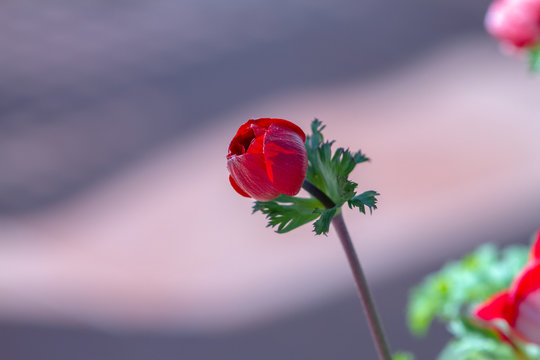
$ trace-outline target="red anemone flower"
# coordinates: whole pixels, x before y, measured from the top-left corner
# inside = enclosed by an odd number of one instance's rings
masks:
[[[536,240],[531,250],[529,262],[516,277],[509,288],[496,294],[478,306],[473,312],[474,316],[479,319],[488,327],[493,329],[499,333],[505,341],[511,342],[515,339],[533,343],[540,345],[540,231],[536,235]],[[508,334],[498,321],[503,321],[507,323],[509,330]]]
[[[262,118],[255,120],[250,120],[241,126],[232,140],[229,146],[227,158],[227,167],[230,173],[229,179],[234,189],[241,195],[263,201],[269,201],[281,194],[293,196],[299,192],[306,175],[308,161],[305,145],[305,134],[298,126],[286,120],[280,119]]]

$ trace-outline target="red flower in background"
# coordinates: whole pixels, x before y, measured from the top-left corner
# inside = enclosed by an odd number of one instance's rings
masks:
[[[298,126],[286,120],[280,119],[261,118],[256,120],[250,120],[241,126],[229,146],[227,158],[227,167],[230,173],[229,179],[234,189],[241,195],[263,201],[271,200],[281,194],[293,196],[297,194],[301,188],[306,174],[308,162],[306,149],[304,144],[305,134]]]
[[[510,341],[515,338],[540,345],[540,230],[537,234],[536,240],[532,248],[529,262],[515,278],[509,289],[503,291],[496,294],[481,304],[473,311],[474,315],[489,327],[496,330],[506,341]],[[510,329],[510,333],[506,335],[504,330],[496,322],[501,320],[505,321],[508,325]]]
[[[489,33],[504,43],[517,48],[529,47],[537,44],[540,38],[540,0],[496,0],[491,5],[488,10],[485,21],[486,27]]]

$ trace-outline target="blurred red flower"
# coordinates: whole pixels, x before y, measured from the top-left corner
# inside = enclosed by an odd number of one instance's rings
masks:
[[[529,262],[515,278],[509,288],[496,294],[484,302],[474,309],[473,313],[475,317],[481,320],[484,325],[497,331],[505,340],[511,342],[513,338],[540,345],[540,231],[536,235],[536,240],[531,250]],[[501,320],[507,323],[510,332],[506,331],[499,321]]]
[[[241,195],[263,201],[271,200],[281,194],[295,196],[299,191],[306,175],[308,161],[306,149],[304,144],[305,134],[298,126],[286,120],[280,119],[261,118],[256,120],[250,120],[241,126],[230,143],[227,158],[227,167],[230,173],[229,179],[234,189]]]
[[[510,45],[516,48],[530,47],[536,44],[540,38],[540,0],[496,0],[491,5],[488,10],[485,21],[485,25],[489,33],[507,45]]]

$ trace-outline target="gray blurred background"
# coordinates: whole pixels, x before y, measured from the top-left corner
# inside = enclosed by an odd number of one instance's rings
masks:
[[[482,29],[487,0],[408,1],[322,1],[198,0],[117,1],[3,0],[0,9],[0,252],[0,357],[7,360],[46,359],[220,359],[372,359],[376,358],[358,299],[335,238],[312,240],[308,229],[290,242],[263,228],[262,216],[249,220],[257,231],[230,225],[233,218],[249,219],[250,203],[228,192],[224,162],[226,145],[238,125],[250,117],[281,116],[300,122],[306,130],[312,117],[319,116],[342,145],[362,148],[383,168],[361,185],[375,188],[383,194],[380,219],[362,218],[353,228],[361,239],[361,250],[393,349],[414,351],[420,359],[433,359],[448,338],[444,329],[437,325],[426,339],[413,339],[405,326],[405,307],[409,288],[448,259],[455,258],[484,241],[525,243],[536,225],[539,194],[522,179],[537,180],[538,167],[528,172],[539,147],[531,145],[514,154],[512,144],[526,144],[534,118],[536,84],[519,60],[504,58]],[[230,250],[224,241],[215,259],[231,258],[248,247],[254,260],[231,272],[230,283],[205,273],[212,266],[203,245],[234,231],[234,237],[251,239]],[[188,227],[207,227],[213,202],[231,210],[215,237],[184,229]],[[426,156],[441,167],[433,177],[421,175],[427,161],[409,164],[406,158]],[[383,245],[371,254],[366,238],[386,239],[390,245],[402,233],[400,248]],[[469,159],[467,167],[452,167],[434,149],[437,145],[451,158]],[[415,213],[412,190],[419,183],[425,206]],[[217,191],[195,185],[210,178],[225,184]],[[490,162],[492,148],[505,153],[480,175],[475,172]],[[457,136],[443,145],[449,129],[451,134],[480,134],[469,141]],[[473,198],[482,187],[504,195]],[[447,191],[446,180],[458,173],[461,182]],[[290,268],[271,256],[290,253]],[[204,165],[220,170],[212,176],[195,170]],[[483,109],[491,109],[502,119],[499,126]],[[258,261],[270,261],[263,275],[258,274]],[[233,266],[225,261],[215,271],[228,273]],[[182,209],[204,202],[208,205],[183,214]],[[306,253],[309,241],[317,241],[318,250]],[[389,262],[395,265],[383,275],[375,275]],[[485,151],[486,158],[470,155],[476,148]],[[255,275],[234,288],[244,273]],[[195,191],[169,191],[168,184]],[[141,207],[140,215],[128,217],[130,209]],[[416,145],[408,148],[399,142],[408,138]],[[404,206],[390,211],[393,198]],[[512,93],[507,111],[501,100]],[[421,217],[439,210],[440,218]],[[394,233],[385,232],[389,223],[396,226]],[[132,253],[134,235],[140,247]],[[162,285],[163,274],[175,274]],[[184,271],[175,264],[191,264]],[[509,144],[498,142],[508,134]],[[485,176],[494,182],[482,186]],[[474,203],[470,213],[460,211]],[[172,254],[187,254],[175,261]],[[391,165],[383,159],[400,159]],[[228,195],[219,199],[222,187]]]
[[[430,49],[450,39],[472,33],[483,34],[482,20],[488,1],[451,1],[431,2],[411,0],[394,4],[380,1],[212,1],[86,1],[82,2],[9,0],[0,5],[0,42],[3,50],[0,59],[0,163],[2,170],[0,181],[0,211],[7,213],[34,211],[80,191],[140,157],[160,144],[212,126],[209,120],[228,110],[278,92],[315,86],[326,86],[354,79],[371,79],[409,63]]]

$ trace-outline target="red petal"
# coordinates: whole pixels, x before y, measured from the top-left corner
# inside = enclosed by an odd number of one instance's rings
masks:
[[[250,198],[251,196],[244,191],[235,181],[232,177],[233,176],[229,175],[229,180],[232,186],[236,191],[239,194],[245,197],[246,197]]]
[[[249,146],[247,153],[250,154],[263,154],[264,141],[265,133],[263,132],[262,134],[252,140]]]
[[[274,124],[279,125],[293,131],[300,136],[302,142],[305,142],[305,134],[300,127],[289,121],[283,119],[271,118],[262,118],[255,120],[249,120],[254,124],[269,129],[270,125]]]
[[[249,121],[242,125],[241,125],[231,142],[228,149],[228,157],[234,155],[240,155],[245,153],[251,141],[255,136],[252,128],[251,127],[251,122]]]
[[[269,128],[264,139],[264,155],[268,176],[278,191],[284,194],[293,196],[299,192],[305,178],[307,169],[307,153],[305,148],[304,141],[297,133],[289,128],[277,123],[272,123]]]
[[[263,118],[254,120],[252,119],[241,125],[230,143],[228,151],[228,156],[244,154],[253,138],[260,136],[262,132],[269,128],[271,124],[278,124],[288,128],[299,135],[303,142],[305,139],[305,134],[298,126],[291,122],[283,119]]]
[[[514,322],[514,313],[512,301],[508,291],[502,291],[492,296],[485,301],[479,305],[473,310],[473,314],[478,318],[482,320],[490,322],[491,321],[500,319],[505,320],[509,323]]]
[[[540,261],[536,261],[528,264],[518,275],[515,279],[510,289],[510,294],[512,297],[513,303],[517,306],[530,294],[540,289]]]
[[[238,156],[232,156],[228,159],[227,164],[228,170],[238,186],[240,188],[256,200],[265,201],[271,200],[278,196],[280,193],[271,182],[266,172],[266,167],[263,155],[261,154],[245,154]]]
[[[482,321],[482,326],[495,331],[501,340],[515,347],[515,345],[508,335],[504,333],[495,321],[496,320],[504,320],[509,324],[515,323],[515,309],[513,305],[508,291],[502,291],[492,296],[476,307],[473,311],[473,315]]]

